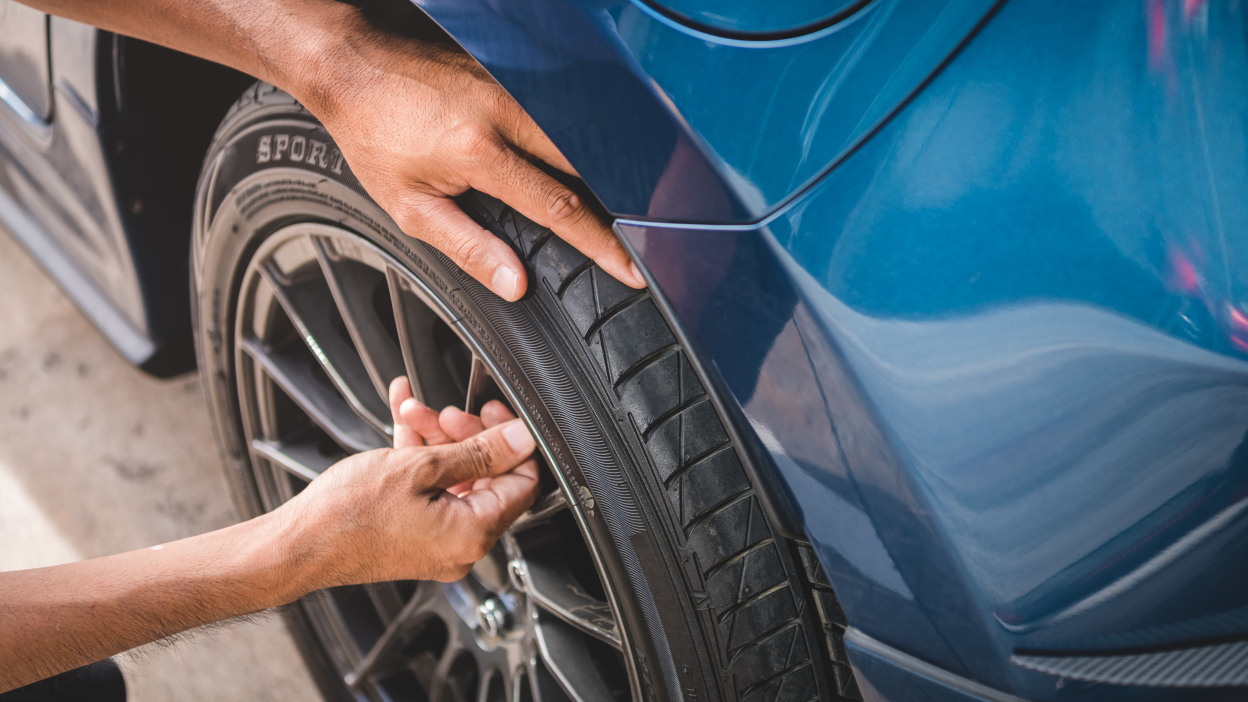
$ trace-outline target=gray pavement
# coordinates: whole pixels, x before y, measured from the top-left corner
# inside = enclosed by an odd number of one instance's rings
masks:
[[[193,374],[165,381],[150,378],[127,364],[10,235],[0,227],[0,570],[47,566],[139,548],[183,538],[232,524],[237,518],[223,477],[198,379]],[[151,645],[119,659],[127,678],[131,702],[320,700],[280,617],[270,613],[253,621],[192,635],[168,646]]]

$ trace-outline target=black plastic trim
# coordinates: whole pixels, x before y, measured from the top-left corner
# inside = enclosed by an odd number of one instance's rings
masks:
[[[1195,688],[1248,686],[1248,639],[1164,650],[1148,650],[1108,655],[1018,653],[1010,658],[1011,663],[1020,667],[1050,675],[1077,680],[1118,685]]]

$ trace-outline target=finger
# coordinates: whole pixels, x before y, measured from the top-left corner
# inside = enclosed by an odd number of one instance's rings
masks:
[[[514,420],[481,432],[465,441],[428,448],[423,455],[430,474],[427,478],[430,486],[446,489],[471,480],[499,475],[516,467],[531,455],[536,445],[533,438],[521,420]]]
[[[549,176],[511,149],[503,148],[496,159],[469,180],[473,186],[515,207],[521,214],[546,227],[599,264],[606,272],[627,285],[637,288],[645,287],[645,282],[612,230],[606,226],[582,199],[565,186]]]
[[[492,479],[487,488],[472,491],[461,497],[479,518],[485,522],[488,528],[500,532],[508,527],[535,502],[540,484],[536,461],[529,460],[510,472]]]
[[[453,406],[448,406],[439,414],[439,423],[444,433],[456,441],[462,441],[478,434],[485,428],[480,417],[465,412]]]
[[[476,484],[480,480],[469,480],[446,489],[446,491],[458,497],[462,497],[473,490]]]
[[[574,167],[550,140],[544,132],[527,114],[523,112],[523,120],[517,125],[516,132],[515,144],[519,149],[564,172],[574,176],[579,176]]]
[[[402,209],[400,225],[405,233],[428,243],[444,253],[462,269],[504,300],[513,301],[520,299],[526,290],[527,278],[524,269],[515,253],[507,244],[481,227],[449,197],[421,193]]]
[[[413,398],[408,398],[400,405],[400,412],[406,425],[421,436],[425,444],[432,446],[453,443],[454,439],[445,434],[439,422],[439,417],[438,413]]]
[[[497,119],[503,132],[510,143],[522,151],[564,172],[575,176],[579,175],[573,167],[538,125],[516,101],[504,92],[496,103],[498,107]]]
[[[423,437],[411,426],[404,420],[401,409],[403,402],[412,397],[410,385],[406,377],[401,376],[394,379],[389,386],[389,402],[394,430],[394,448],[403,448],[425,445]]]
[[[492,400],[485,404],[482,408],[480,417],[484,428],[489,428],[515,418],[515,416],[506,405],[497,400]]]

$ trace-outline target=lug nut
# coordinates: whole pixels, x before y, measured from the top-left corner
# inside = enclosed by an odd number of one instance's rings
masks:
[[[513,588],[520,592],[526,592],[525,578],[527,573],[523,562],[519,560],[509,560],[507,571]]]
[[[477,607],[477,618],[484,634],[490,638],[497,638],[504,629],[506,624],[506,611],[495,598],[490,598]]]

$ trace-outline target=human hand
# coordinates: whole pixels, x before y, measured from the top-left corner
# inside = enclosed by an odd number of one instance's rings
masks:
[[[575,176],[575,170],[522,108],[475,60],[463,52],[386,33],[359,17],[353,32],[345,32],[351,51],[328,56],[322,67],[286,88],[316,115],[330,132],[354,173],[374,200],[392,216],[405,233],[437,247],[460,267],[505,300],[518,300],[527,288],[526,272],[512,249],[465,214],[451,198],[473,188],[499,198],[530,219],[549,228],[625,284],[640,288],[646,283],[613,233],[577,195],[533,164],[536,159]]]
[[[413,400],[406,378],[398,378],[391,385],[390,394],[395,430],[395,448],[357,454],[338,462],[275,512],[301,531],[289,542],[306,544],[307,557],[318,563],[310,590],[339,585],[396,580],[435,580],[450,582],[465,577],[474,563],[485,556],[507,527],[534,502],[538,487],[537,465],[530,457],[536,444],[525,426],[497,402],[487,406],[480,418],[456,410],[443,433],[435,433],[427,414],[433,414],[433,425],[439,425],[437,414]]]

